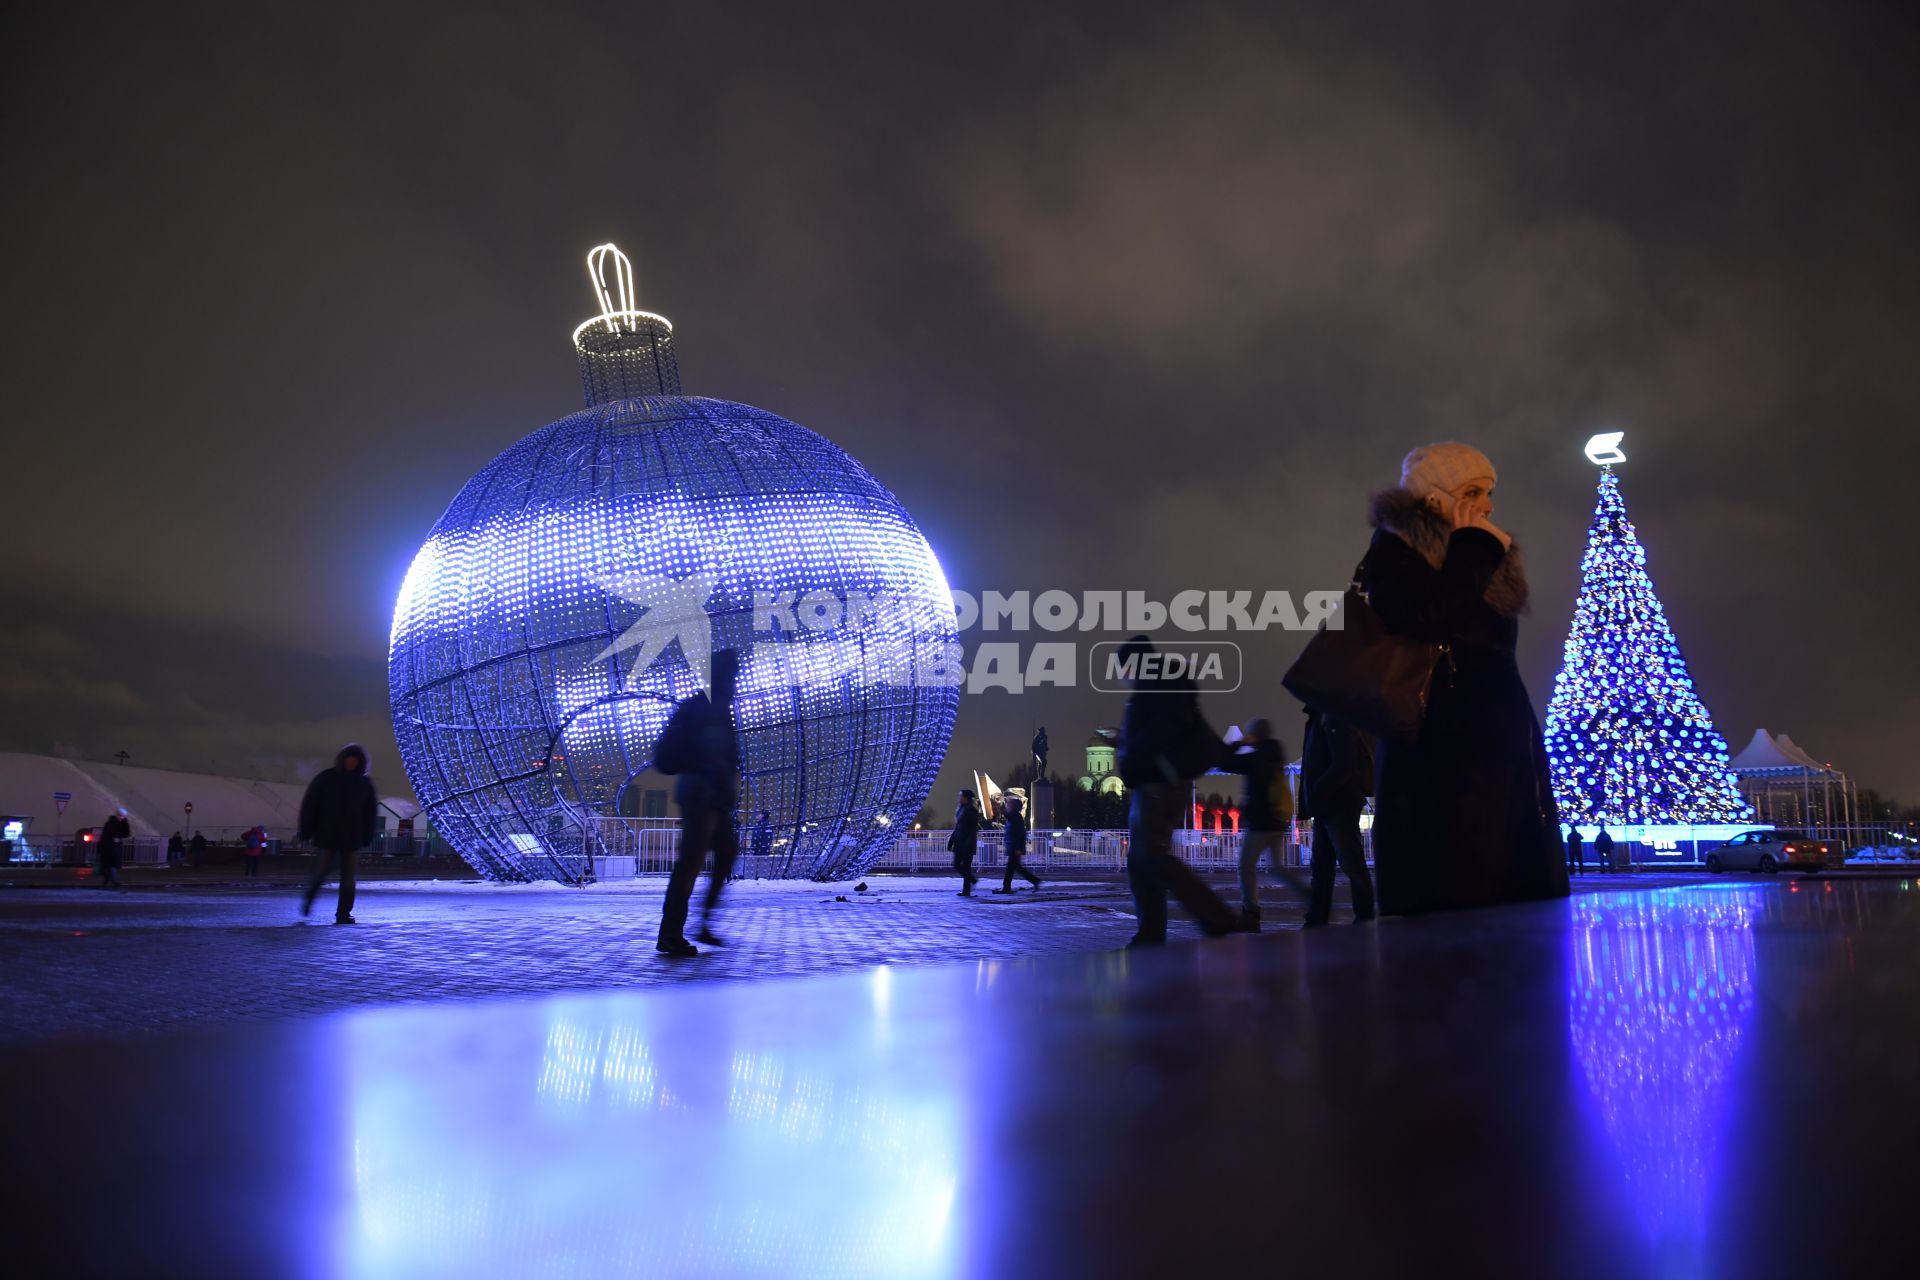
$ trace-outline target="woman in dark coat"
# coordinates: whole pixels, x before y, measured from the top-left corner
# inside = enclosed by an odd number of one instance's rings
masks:
[[[1375,531],[1360,577],[1375,610],[1393,632],[1450,645],[1433,679],[1425,721],[1415,743],[1381,743],[1373,833],[1381,911],[1408,914],[1568,895],[1569,883],[1541,731],[1516,663],[1517,618],[1527,605],[1527,587],[1518,549],[1491,521],[1494,468],[1478,449],[1447,442],[1414,450],[1403,463],[1401,487],[1374,495],[1371,516]]]

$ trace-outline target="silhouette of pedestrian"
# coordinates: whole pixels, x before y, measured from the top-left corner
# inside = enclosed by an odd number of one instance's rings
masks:
[[[301,899],[301,915],[306,916],[326,879],[338,869],[339,883],[335,925],[356,924],[352,913],[357,887],[357,855],[375,838],[377,798],[368,770],[369,756],[361,744],[349,743],[339,751],[334,766],[316,775],[307,788],[300,810],[297,837],[322,851]]]
[[[1221,764],[1226,771],[1245,775],[1246,781],[1241,808],[1243,832],[1239,868],[1242,895],[1241,928],[1252,933],[1260,930],[1261,912],[1257,887],[1257,868],[1262,853],[1268,854],[1274,874],[1305,898],[1309,893],[1308,885],[1283,864],[1285,838],[1291,815],[1291,798],[1286,788],[1284,745],[1273,736],[1270,721],[1260,717],[1250,723],[1244,746]]]
[[[1597,862],[1601,870],[1614,870],[1614,852],[1615,842],[1602,825],[1598,830],[1593,844]]]
[[[772,829],[769,811],[762,810],[757,818],[751,834],[750,853],[754,858],[766,858],[771,856],[772,848]]]
[[[127,810],[123,807],[115,810],[101,826],[98,841],[98,859],[102,888],[122,887],[118,874],[121,858],[121,841],[131,838],[132,834]]]
[[[1024,865],[1029,830],[1022,799],[1017,796],[1009,796],[1006,801],[1007,812],[1004,823],[1004,847],[1005,863],[1002,887],[993,891],[998,894],[1011,894],[1013,877],[1018,874],[1030,882],[1036,892],[1042,885],[1042,880]]]
[[[1347,876],[1356,923],[1376,917],[1372,880],[1366,864],[1359,820],[1367,796],[1372,790],[1372,742],[1366,734],[1335,716],[1309,709],[1302,759],[1300,817],[1312,819],[1311,881],[1304,927],[1318,927],[1330,922],[1336,864]]]
[[[1585,867],[1584,843],[1578,827],[1570,825],[1566,839],[1567,860],[1570,875],[1579,874],[1583,875]]]
[[[208,844],[203,832],[196,832],[189,842],[188,847],[190,865],[204,865]]]
[[[1146,635],[1132,636],[1117,655],[1122,666],[1136,672],[1129,678],[1132,691],[1126,706],[1119,744],[1118,772],[1130,791],[1128,877],[1136,908],[1137,930],[1128,947],[1159,946],[1166,942],[1169,892],[1187,908],[1210,937],[1239,928],[1239,915],[1172,850],[1173,831],[1187,799],[1188,783],[1225,759],[1227,748],[1199,713],[1197,687],[1186,676],[1168,677],[1149,661],[1158,653]]]
[[[738,801],[739,749],[733,706],[740,658],[736,649],[715,650],[711,659],[711,693],[698,692],[679,703],[656,749],[656,769],[678,775],[676,798],[681,810],[681,838],[675,865],[669,881],[655,950],[672,957],[691,957],[700,954],[684,935],[694,883],[709,852],[715,860],[708,876],[702,927],[695,937],[709,945],[723,945],[711,929],[719,898],[739,853],[733,813]]]
[[[978,878],[974,873],[973,868],[982,816],[975,794],[971,789],[961,789],[951,832],[946,848],[953,856],[953,868],[963,878],[963,887],[958,896],[971,896]]]
[[[185,844],[182,835],[179,831],[175,831],[169,838],[166,851],[166,860],[169,868],[177,868],[183,865],[185,856]]]

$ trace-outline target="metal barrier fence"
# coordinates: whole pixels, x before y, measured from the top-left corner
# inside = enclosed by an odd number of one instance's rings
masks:
[[[677,853],[678,823],[676,819],[599,819],[595,824],[594,878],[603,881],[670,872]],[[1060,830],[1032,832],[1025,862],[1040,874],[1119,873],[1125,870],[1129,834],[1124,830]],[[943,871],[951,869],[952,855],[947,851],[948,829],[904,832],[871,869],[878,871]],[[1239,834],[1180,830],[1174,832],[1174,851],[1199,870],[1237,870],[1243,837]],[[789,873],[783,850],[777,843],[771,855],[755,856],[746,845],[751,829],[742,829],[743,851],[735,870],[743,878],[779,878]],[[997,828],[982,831],[974,864],[981,874],[1004,867],[1004,846]],[[1290,834],[1282,846],[1283,865],[1304,867],[1311,847]]]
[[[600,881],[670,873],[677,853],[679,826],[676,818],[605,819],[593,823],[595,874]],[[1123,829],[1034,831],[1025,861],[1041,874],[1120,873],[1125,870],[1129,834]],[[1832,863],[1863,847],[1906,852],[1920,870],[1920,845],[1907,824],[1795,828],[1833,847]],[[904,832],[872,869],[910,872],[950,870],[952,859],[946,848],[949,829]],[[1176,830],[1173,850],[1198,870],[1227,871],[1237,869],[1243,835],[1199,830]],[[14,865],[89,866],[97,859],[97,848],[68,834],[58,840],[29,838],[15,843],[8,860]],[[737,874],[751,879],[784,877],[791,870],[779,843],[770,855],[755,857],[747,846],[751,831],[744,828]],[[1701,866],[1689,847],[1674,852],[1637,844],[1629,846],[1627,869]],[[121,842],[122,866],[165,866],[167,840],[159,837],[139,836]],[[382,835],[368,852],[373,855],[416,856],[449,849],[425,836]],[[1283,865],[1302,868],[1311,857],[1311,823],[1299,823],[1287,835],[1282,848]],[[982,875],[1003,868],[1003,844],[997,827],[981,831],[974,866]],[[203,861],[225,865],[243,856],[238,844],[222,843],[209,846]],[[269,854],[311,852],[272,840]],[[1368,861],[1372,861],[1371,830],[1362,830]],[[1718,839],[1697,844],[1702,852],[1718,845]],[[1589,839],[1586,856],[1594,858]]]
[[[1129,841],[1127,830],[1032,831],[1024,861],[1038,872],[1050,869],[1057,875],[1078,872],[1120,873],[1125,870]],[[1178,830],[1173,833],[1173,851],[1198,870],[1236,870],[1244,837],[1236,833]],[[876,863],[876,869],[914,871],[951,869],[952,855],[947,852],[948,829],[907,833]],[[997,829],[982,831],[974,863],[977,872],[1004,867],[1004,844]],[[1310,845],[1289,834],[1282,845],[1282,865],[1303,866],[1310,855]]]
[[[597,878],[604,880],[670,872],[677,851],[678,823],[674,818],[602,820],[598,824]],[[1071,875],[1076,872],[1114,874],[1125,871],[1129,835],[1124,829],[1072,830],[1032,831],[1025,860],[1038,874]],[[872,868],[877,871],[934,872],[951,870],[952,858],[946,849],[949,829],[905,831]],[[1197,870],[1236,871],[1244,835],[1182,829],[1174,832],[1174,851]],[[1912,840],[1902,824],[1867,827],[1821,827],[1806,833],[1834,846],[1833,862],[1840,862],[1851,849]],[[1619,871],[1701,867],[1690,842],[1675,850],[1621,841]],[[745,851],[749,831],[742,829],[743,853],[736,870],[744,878],[779,878],[788,872],[778,845],[771,856],[756,857]],[[1304,868],[1311,859],[1312,823],[1296,823],[1282,845],[1282,866]],[[1003,843],[997,827],[981,831],[973,867],[983,876],[1004,867]],[[1372,862],[1372,833],[1369,825],[1361,831],[1367,861]],[[1696,845],[1703,853],[1721,842],[1703,838]],[[1590,866],[1594,857],[1589,838],[1587,852]]]
[[[96,864],[98,845],[69,834],[60,837],[28,838],[13,841],[4,858],[6,864],[80,867]],[[417,857],[437,853],[454,857],[450,846],[426,836],[400,836],[382,832],[363,853],[363,857]],[[121,840],[120,866],[166,866],[167,837],[137,836]],[[244,845],[232,838],[208,843],[197,859],[190,845],[183,854],[184,865],[224,865],[242,858]],[[265,851],[269,856],[314,854],[313,849],[287,841],[269,840]]]

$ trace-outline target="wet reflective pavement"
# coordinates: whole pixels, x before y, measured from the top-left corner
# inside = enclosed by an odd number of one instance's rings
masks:
[[[9,1117],[5,1159],[9,1257],[64,1274],[442,1276],[1178,1276],[1302,1270],[1332,1275],[1724,1276],[1907,1273],[1920,1062],[1920,889],[1891,880],[1744,882],[1591,895],[1523,908],[1169,947],[754,982],[382,1009],[130,1041],[7,1046],[0,1054]]]

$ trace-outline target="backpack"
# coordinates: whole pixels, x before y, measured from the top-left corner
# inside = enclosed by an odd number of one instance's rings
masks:
[[[1280,753],[1280,761],[1269,784],[1269,801],[1273,812],[1278,821],[1283,824],[1289,823],[1294,816],[1294,803],[1292,789],[1289,783],[1284,746]]]
[[[1170,743],[1169,762],[1181,780],[1192,780],[1218,766],[1227,751],[1224,744],[1205,719],[1196,705],[1191,705],[1174,732],[1175,740]],[[1179,696],[1155,694],[1154,696]]]
[[[655,771],[670,776],[685,773],[696,767],[699,729],[699,717],[695,707],[695,697],[690,697],[677,706],[656,744],[652,766]]]

